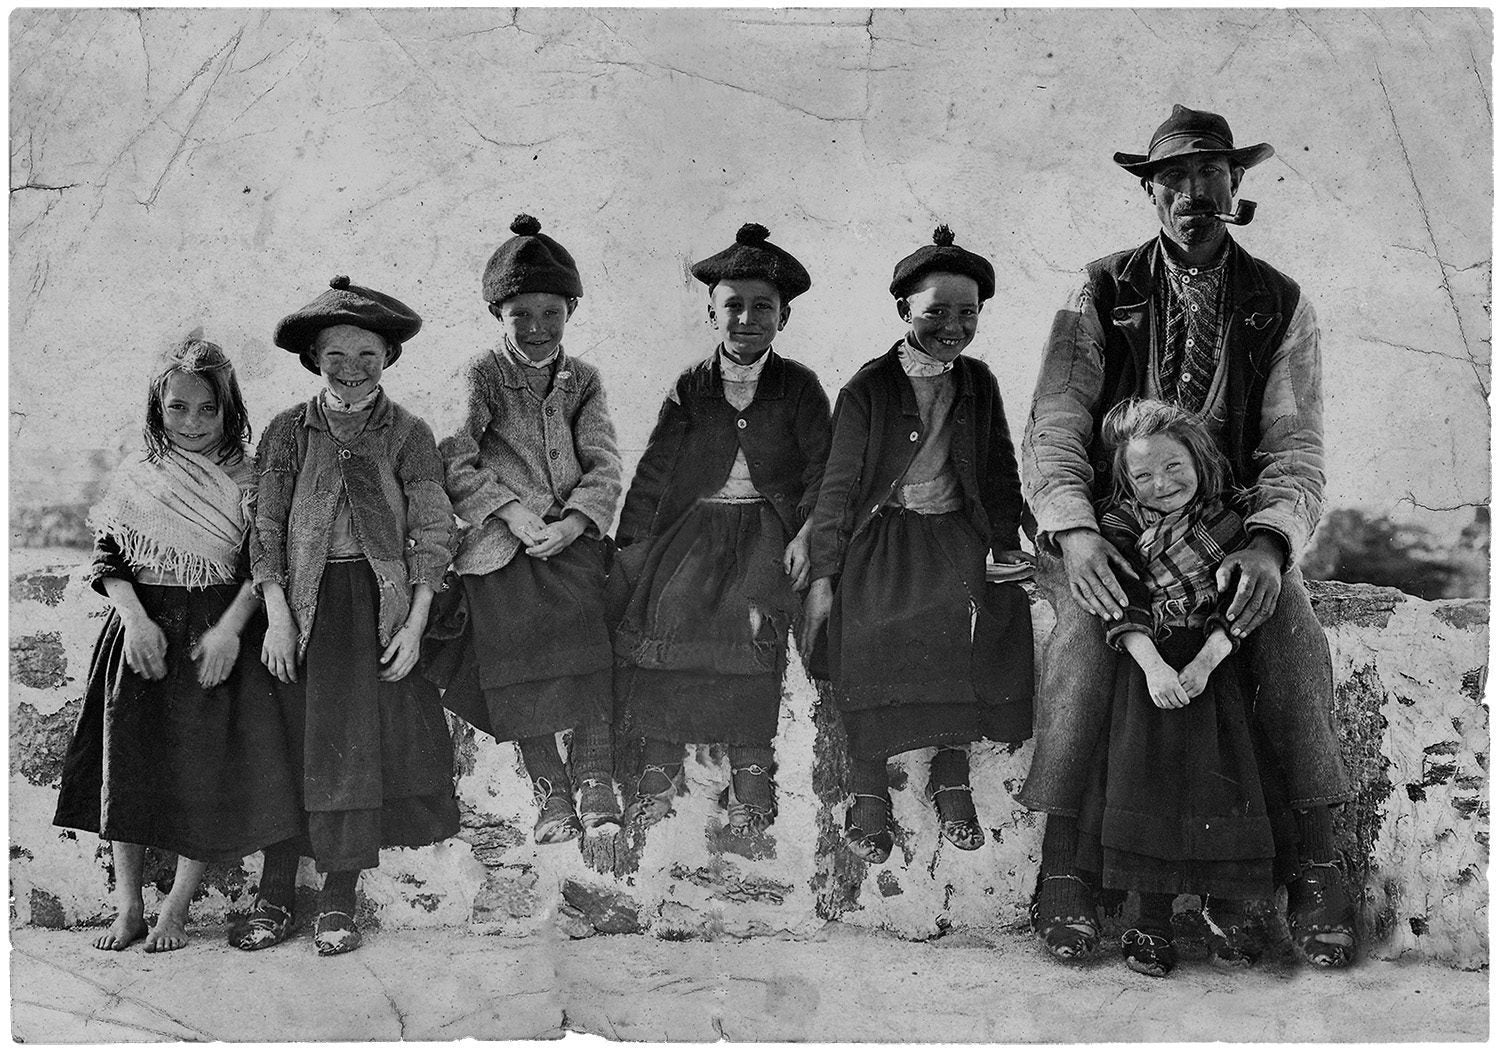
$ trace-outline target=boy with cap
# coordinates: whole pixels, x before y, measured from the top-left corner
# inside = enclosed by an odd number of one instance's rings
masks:
[[[845,838],[852,852],[869,863],[884,862],[893,847],[886,758],[901,752],[935,745],[929,783],[943,837],[962,850],[975,850],[984,840],[968,783],[967,743],[983,738],[1015,742],[1029,738],[1032,654],[1028,603],[1016,584],[986,585],[986,549],[1002,564],[1023,564],[1017,533],[1022,511],[1017,465],[997,383],[986,365],[960,354],[974,338],[982,305],[995,293],[994,270],[987,260],[956,245],[948,227],[939,226],[933,241],[897,263],[890,289],[908,333],[885,354],[863,366],[840,393],[835,410],[833,443],[813,517],[810,587],[801,643],[807,656],[826,622],[828,668],[849,738],[853,803],[846,815]]]
[[[344,953],[361,944],[353,917],[359,872],[378,866],[381,846],[426,846],[458,833],[459,818],[452,777],[452,745],[437,691],[420,676],[412,675],[431,604],[452,553],[453,521],[434,438],[427,424],[389,399],[379,381],[421,326],[421,318],[398,300],[339,277],[312,303],[281,320],[274,335],[276,345],[298,354],[305,368],[323,377],[324,387],[311,400],[280,413],[267,428],[258,447],[256,507],[251,542],[252,577],[265,598],[268,626],[261,654],[266,665],[288,688],[282,691],[294,767],[299,772],[309,842],[285,841],[266,849],[257,903],[244,924],[231,930],[230,943],[249,951],[273,945],[290,935],[298,855],[306,849],[325,876],[313,942],[320,956]]]
[[[790,302],[812,284],[806,270],[791,254],[768,240],[767,228],[754,223],[741,226],[731,247],[692,265],[691,274],[709,288],[708,318],[720,341],[713,354],[684,371],[670,390],[638,466],[620,519],[617,567],[630,594],[614,643],[623,668],[617,680],[618,699],[633,730],[645,734],[644,756],[631,815],[642,828],[666,816],[681,784],[684,742],[726,743],[732,775],[726,797],[731,830],[762,833],[775,818],[773,741],[778,721],[788,630],[808,574],[808,515],[817,496],[830,439],[829,402],[814,372],[771,349],[790,314]]]
[[[583,292],[579,271],[571,255],[530,216],[519,215],[484,270],[481,292],[504,332],[499,346],[473,357],[462,373],[468,408],[461,428],[440,443],[448,494],[465,525],[454,564],[467,606],[467,630],[447,645],[460,655],[444,703],[502,741],[517,740],[540,809],[533,833],[537,844],[558,843],[582,837],[585,860],[603,871],[612,868],[621,812],[611,769],[612,654],[604,607],[608,533],[621,493],[621,465],[598,369],[566,354],[562,346],[564,327]],[[571,728],[571,774],[559,755],[555,733]]]

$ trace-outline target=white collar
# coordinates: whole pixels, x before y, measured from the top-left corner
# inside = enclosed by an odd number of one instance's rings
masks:
[[[927,377],[937,376],[950,371],[953,367],[953,361],[943,362],[927,353],[917,346],[909,334],[898,347],[898,355],[903,370],[908,376]]]
[[[748,365],[739,364],[726,354],[721,343],[717,351],[723,379],[731,382],[744,383],[758,380],[770,355],[770,347],[754,362]]]
[[[540,369],[548,367],[562,355],[563,348],[560,343],[548,357],[539,361],[532,360],[513,346],[506,336],[504,340],[505,348],[515,361],[524,366],[535,369]]]
[[[352,403],[346,402],[337,396],[332,390],[325,386],[322,390],[323,399],[322,403],[326,409],[341,413],[356,413],[369,407],[379,395],[381,389],[378,385],[369,395]]]

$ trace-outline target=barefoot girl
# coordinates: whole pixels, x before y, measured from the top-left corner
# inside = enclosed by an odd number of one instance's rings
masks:
[[[1165,976],[1177,961],[1170,923],[1173,898],[1180,893],[1201,894],[1213,962],[1233,967],[1250,964],[1256,952],[1245,937],[1246,900],[1271,898],[1276,847],[1247,712],[1247,697],[1234,663],[1224,663],[1239,643],[1228,634],[1229,572],[1220,562],[1248,541],[1240,508],[1224,490],[1229,466],[1200,419],[1186,411],[1156,400],[1124,401],[1104,418],[1102,436],[1113,451],[1114,495],[1100,514],[1101,531],[1128,561],[1139,579],[1123,578],[1129,600],[1123,615],[1108,625],[1106,639],[1133,659],[1119,664],[1106,742],[1101,743],[1096,778],[1081,810],[1078,868],[1100,876],[1103,888],[1140,893],[1140,913],[1121,941],[1127,966],[1146,975]]]
[[[283,843],[267,851],[259,901],[245,930],[231,937],[242,950],[270,946],[290,934],[297,855],[306,848],[324,875],[313,942],[320,956],[348,952],[362,941],[353,917],[358,874],[379,864],[380,847],[432,845],[459,830],[451,741],[436,687],[413,674],[431,602],[451,556],[452,511],[442,486],[442,467],[429,426],[388,398],[381,377],[420,328],[421,319],[403,303],[340,277],[318,299],[280,321],[273,338],[325,384],[310,400],[278,414],[266,430],[258,455],[258,500],[252,549],[255,578],[266,600],[268,623],[263,659],[295,700],[296,729],[290,750],[302,784],[308,844]]]
[[[584,858],[599,869],[612,869],[621,813],[612,770],[612,655],[604,608],[608,532],[619,504],[621,465],[598,371],[562,349],[564,328],[583,292],[580,274],[571,254],[523,214],[510,225],[514,235],[495,251],[483,272],[482,293],[503,334],[499,346],[473,357],[463,374],[468,406],[462,427],[442,443],[447,492],[466,526],[455,561],[467,607],[467,630],[447,644],[439,663],[455,669],[443,702],[501,741],[516,740],[539,807],[533,838],[541,845],[583,838]],[[571,728],[571,775],[560,755],[555,734]]]
[[[148,387],[144,455],[123,464],[91,518],[97,536],[90,582],[112,605],[95,649],[82,712],[65,760],[55,825],[97,832],[112,842],[117,917],[95,947],[119,951],[144,937],[148,953],[185,947],[188,910],[207,861],[235,860],[298,832],[301,824],[295,786],[285,763],[281,719],[271,680],[257,660],[263,623],[244,557],[253,470],[244,450],[251,431],[232,365],[217,345],[191,337],[170,352]],[[145,846],[178,853],[175,878],[154,926],[146,930],[141,885]]]
[[[773,743],[780,707],[788,628],[808,578],[808,516],[816,500],[830,439],[829,403],[814,372],[777,354],[771,346],[790,315],[790,301],[811,285],[807,271],[757,224],[745,224],[731,247],[692,266],[691,273],[709,287],[708,317],[721,342],[712,356],[684,371],[668,395],[630,488],[621,518],[616,568],[629,576],[630,600],[615,639],[616,653],[627,666],[618,679],[632,728],[647,735],[634,809],[642,826],[666,816],[681,780],[684,742],[727,743],[730,764],[729,827],[738,831],[761,832],[775,819]]]
[[[851,851],[868,862],[884,862],[894,844],[885,760],[894,754],[935,745],[929,780],[943,838],[964,851],[984,843],[969,787],[968,743],[983,738],[1015,742],[1029,737],[1032,666],[1029,606],[1017,585],[985,586],[987,549],[1003,564],[1025,562],[1016,537],[1022,506],[1015,456],[996,379],[985,365],[961,353],[974,338],[982,305],[995,291],[994,270],[987,260],[954,244],[952,233],[943,225],[928,244],[897,264],[890,290],[909,332],[884,355],[864,365],[841,391],[835,411],[833,443],[813,518],[811,586],[803,632],[804,655],[826,621],[830,676],[849,737],[853,803],[846,815],[845,836]]]

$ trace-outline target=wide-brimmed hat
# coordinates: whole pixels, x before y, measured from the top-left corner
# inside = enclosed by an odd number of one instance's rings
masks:
[[[981,302],[994,296],[996,285],[994,268],[986,258],[954,244],[954,233],[944,223],[934,230],[931,244],[922,246],[896,264],[889,290],[896,299],[906,298],[926,274],[939,272],[956,274],[969,277],[976,281]]]
[[[1145,177],[1166,161],[1193,154],[1221,154],[1226,156],[1233,167],[1250,168],[1272,157],[1275,149],[1266,142],[1236,149],[1229,125],[1223,117],[1214,113],[1196,110],[1176,104],[1169,118],[1158,127],[1144,155],[1116,152],[1113,157],[1115,162],[1134,175]]]
[[[812,286],[810,276],[801,263],[786,250],[769,241],[769,229],[757,223],[745,223],[738,229],[734,245],[691,265],[690,272],[695,278],[712,288],[721,281],[753,279],[766,281],[778,289],[784,304],[807,290]]]
[[[385,336],[394,345],[386,365],[392,364],[399,358],[402,344],[417,334],[423,321],[416,312],[391,296],[366,288],[352,285],[348,276],[340,275],[330,280],[328,289],[310,303],[285,317],[277,324],[273,338],[276,345],[299,355],[305,367],[315,373],[320,372],[310,358],[313,342],[320,330],[337,325],[352,325]]]
[[[540,233],[541,221],[524,213],[516,216],[509,228],[515,236],[504,242],[490,257],[482,276],[482,294],[487,303],[498,304],[511,296],[534,292],[551,293],[570,298],[580,298],[583,292],[579,270],[571,254],[556,240]]]

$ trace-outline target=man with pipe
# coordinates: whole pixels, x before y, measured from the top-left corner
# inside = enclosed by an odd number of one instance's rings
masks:
[[[1096,891],[1075,863],[1079,807],[1110,701],[1117,652],[1105,642],[1104,623],[1120,616],[1127,600],[1120,578],[1134,575],[1124,557],[1100,534],[1094,504],[1111,491],[1109,452],[1101,442],[1100,423],[1111,407],[1132,397],[1171,401],[1203,418],[1233,467],[1233,485],[1248,492],[1250,544],[1224,558],[1217,584],[1233,596],[1228,615],[1259,689],[1256,714],[1284,777],[1300,840],[1297,874],[1289,884],[1289,921],[1295,942],[1311,963],[1339,968],[1353,956],[1353,914],[1335,862],[1329,807],[1353,796],[1332,722],[1332,674],[1328,647],[1295,564],[1319,520],[1324,482],[1321,375],[1317,325],[1312,306],[1293,281],[1239,247],[1224,226],[1249,222],[1254,204],[1230,210],[1245,171],[1274,155],[1269,143],[1237,148],[1224,117],[1178,105],[1152,137],[1146,155],[1115,153],[1114,162],[1139,179],[1160,223],[1160,234],[1143,245],[1093,261],[1051,331],[1022,447],[1023,486],[1036,526],[1039,578],[1058,615],[1044,654],[1032,767],[1019,800],[1048,814],[1033,922],[1052,954],[1063,959],[1085,956],[1098,944]]]

